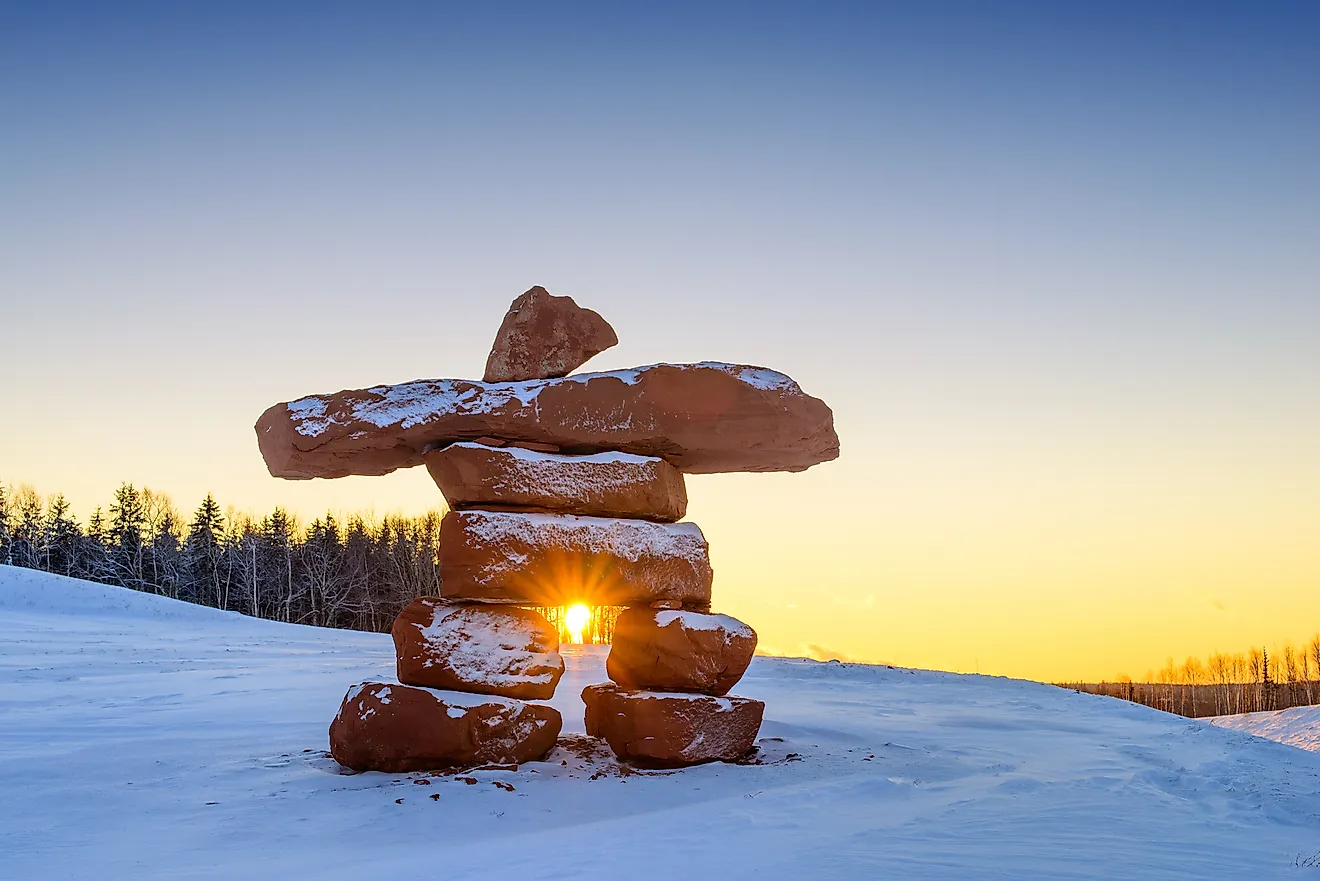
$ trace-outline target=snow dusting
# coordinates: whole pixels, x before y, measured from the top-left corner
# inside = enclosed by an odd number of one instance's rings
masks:
[[[796,382],[785,374],[766,368],[728,364],[720,362],[699,362],[696,366],[717,369],[728,373],[736,377],[741,381],[758,389],[770,391],[800,391]]]
[[[495,547],[510,543],[610,555],[635,562],[645,558],[680,558],[703,564],[707,558],[707,543],[696,523],[655,523],[649,521],[553,514],[499,512],[470,510],[460,512],[466,534],[484,544]]]
[[[286,404],[300,434],[311,437],[318,436],[330,427],[331,422],[324,418],[327,410],[327,403],[322,397],[310,396]]]
[[[628,385],[633,385],[637,383],[641,373],[655,366],[671,366],[669,365],[649,365],[642,367],[601,372],[593,372],[570,375],[556,379],[562,382],[585,382],[600,378],[610,378],[617,379]],[[536,382],[548,382],[556,380],[539,380]]]
[[[734,707],[734,700],[740,696],[733,696],[729,697],[683,692],[637,691],[630,691],[630,696],[640,699],[668,700],[699,703],[715,702],[718,712],[724,712],[731,711]]]
[[[417,686],[406,686],[410,688],[429,693],[438,701],[451,708],[450,716],[454,715],[452,709],[457,708],[461,711],[458,716],[473,708],[490,705],[495,705],[506,711],[515,710],[522,706],[522,702],[514,699],[499,696],[479,694],[441,689],[425,688]]]
[[[492,448],[473,443],[460,443],[452,446],[464,449],[478,449],[504,458],[497,488],[511,494],[546,500],[547,504],[563,504],[565,500],[579,504],[586,504],[608,498],[615,493],[623,493],[636,486],[649,484],[661,479],[663,459],[616,452],[606,452],[589,455],[573,455],[538,452],[516,447]]]
[[[563,660],[557,651],[533,651],[541,636],[527,617],[497,608],[477,611],[465,606],[437,606],[430,624],[417,627],[430,648],[430,666],[439,663],[449,668],[463,683],[482,683],[495,688],[506,688],[524,683],[549,684],[563,668]]]
[[[665,627],[676,622],[682,627],[688,630],[725,631],[726,642],[736,636],[755,638],[755,633],[751,627],[735,618],[727,615],[695,612],[687,610],[666,610],[654,613],[656,624],[660,627]]]
[[[611,451],[587,455],[577,455],[541,452],[514,446],[492,447],[474,442],[456,442],[452,447],[480,450],[507,454],[514,458],[532,465],[563,464],[610,464],[623,463],[637,465],[651,465],[664,461],[656,457],[651,457]]]
[[[785,375],[771,370],[712,361],[681,365],[657,364],[617,371],[575,374],[564,377],[503,383],[491,383],[454,379],[419,380],[395,385],[381,385],[364,390],[360,399],[349,399],[346,412],[330,414],[328,400],[332,395],[308,396],[287,404],[295,432],[309,438],[318,437],[334,425],[363,421],[380,428],[392,426],[411,428],[448,416],[486,414],[514,405],[526,409],[536,409],[538,395],[547,388],[559,384],[613,379],[635,386],[643,372],[659,367],[716,369],[725,372],[756,389],[781,391],[798,389],[795,382]],[[616,414],[622,421],[628,414]]]

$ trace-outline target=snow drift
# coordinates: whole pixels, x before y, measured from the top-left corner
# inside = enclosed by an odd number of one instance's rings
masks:
[[[1213,725],[1246,733],[1310,751],[1320,751],[1320,706],[1303,706],[1282,710],[1210,717],[1203,720]]]

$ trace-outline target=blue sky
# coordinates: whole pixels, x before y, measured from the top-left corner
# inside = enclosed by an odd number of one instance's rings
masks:
[[[1286,617],[1320,576],[1312,539],[1320,525],[1320,170],[1320,7],[1307,3],[914,4],[490,5],[462,9],[436,4],[0,4],[0,308],[6,329],[0,479],[66,492],[84,516],[124,479],[168,492],[188,511],[206,490],[240,508],[421,510],[438,499],[423,474],[293,485],[266,476],[250,428],[267,405],[309,393],[431,376],[477,376],[507,302],[534,283],[576,298],[614,323],[622,344],[594,361],[603,369],[664,360],[724,359],[781,368],[835,408],[843,457],[799,476],[693,478],[693,515],[712,538],[733,610],[803,621],[765,634],[784,650],[810,641],[858,656],[1016,672],[1045,669],[1060,647],[1044,641],[994,666],[1003,634],[979,647],[978,620],[1051,608],[1036,630],[1090,645],[1096,673],[1131,659],[1231,647]],[[1100,595],[1207,610],[1180,634],[1152,632],[1103,655],[1124,620],[1087,606]],[[788,610],[807,581],[823,607],[854,608],[854,630]],[[890,623],[885,604],[913,620],[946,621],[936,635]],[[765,542],[787,524],[799,540]],[[1261,591],[1279,601],[1249,612]]]

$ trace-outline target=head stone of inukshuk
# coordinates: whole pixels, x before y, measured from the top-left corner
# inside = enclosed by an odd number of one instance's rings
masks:
[[[712,572],[706,539],[695,524],[683,521],[687,503],[684,473],[798,471],[838,457],[839,445],[830,409],[787,376],[764,368],[716,362],[660,364],[612,372],[569,374],[618,340],[611,326],[596,313],[536,286],[514,300],[498,331],[482,381],[439,379],[314,395],[270,407],[255,424],[259,445],[272,476],[297,479],[383,474],[424,464],[447,501],[439,548],[440,596],[417,599],[403,609],[392,626],[399,682],[366,682],[350,687],[330,728],[331,754],[348,769],[399,772],[542,760],[553,747],[563,723],[559,712],[548,705],[564,670],[559,628],[537,610],[569,606],[625,607],[615,620],[605,682],[585,687],[586,731],[606,741],[621,760],[670,767],[744,757],[755,744],[765,704],[728,693],[744,674],[758,641],[754,629],[735,618],[711,613]]]

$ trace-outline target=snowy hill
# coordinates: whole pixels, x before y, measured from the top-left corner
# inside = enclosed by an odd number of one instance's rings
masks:
[[[1219,727],[1235,730],[1303,749],[1320,752],[1320,706],[1305,706],[1283,710],[1211,717],[1203,720]]]
[[[348,879],[379,878],[935,878],[1266,878],[1310,873],[1293,865],[1320,851],[1320,756],[1114,700],[1017,680],[759,657],[737,691],[767,701],[760,765],[707,765],[679,772],[626,773],[582,735],[581,686],[605,679],[600,649],[569,650],[569,670],[554,702],[564,713],[567,738],[548,762],[468,775],[343,775],[326,754],[328,724],[349,683],[393,675],[390,637],[275,624],[35,572],[0,566],[0,875],[17,879]]]

